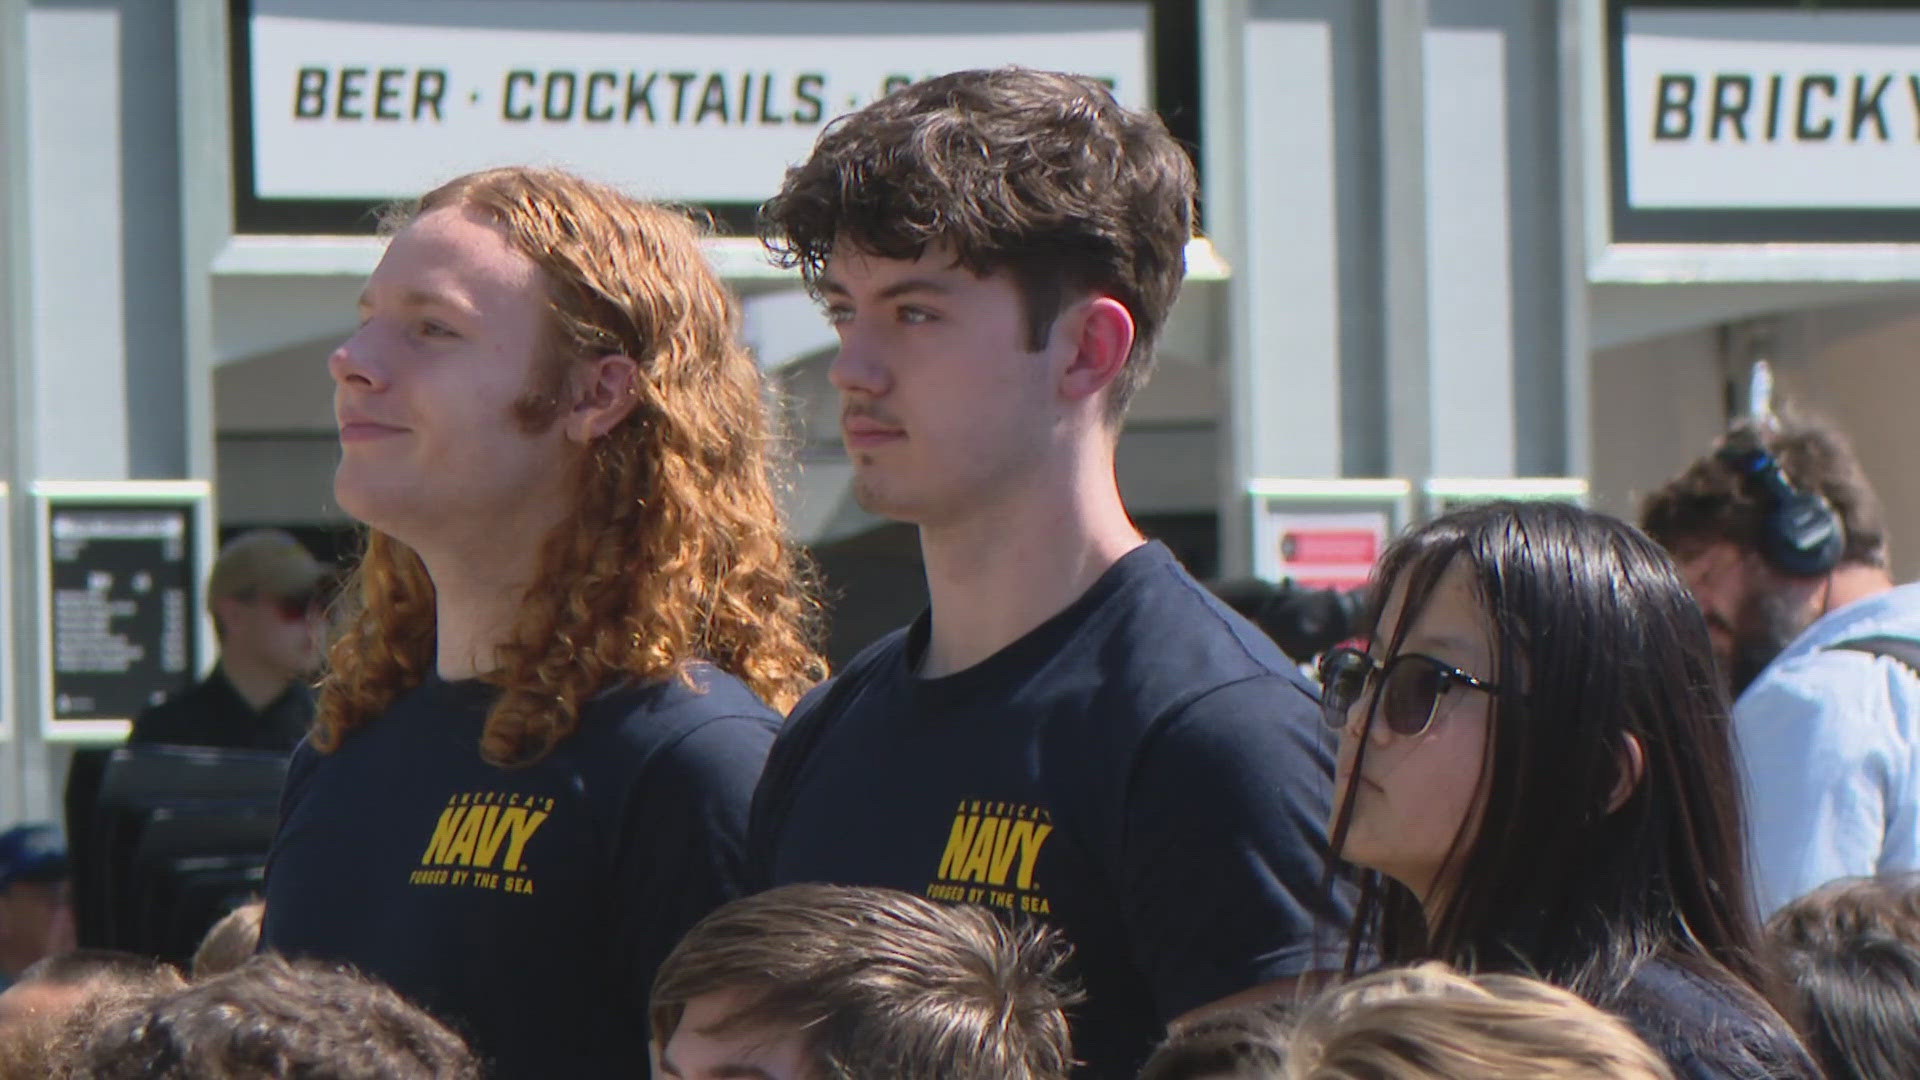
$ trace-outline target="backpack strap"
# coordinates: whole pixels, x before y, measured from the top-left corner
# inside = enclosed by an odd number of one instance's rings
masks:
[[[1916,675],[1920,675],[1920,640],[1894,636],[1870,636],[1843,641],[1826,647],[1829,651],[1838,650],[1853,651],[1891,658],[1903,665]]]

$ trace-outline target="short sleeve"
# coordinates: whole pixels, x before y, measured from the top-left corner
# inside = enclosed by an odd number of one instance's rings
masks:
[[[650,756],[625,805],[615,869],[615,950],[625,961],[625,999],[645,1006],[657,968],[688,928],[718,906],[748,892],[746,839],[749,805],[777,729],[771,717],[722,716],[705,721]]]
[[[1740,698],[1734,711],[1736,747],[1745,779],[1756,898],[1763,916],[1833,879],[1877,873],[1888,832],[1891,789],[1906,770],[1882,666],[1895,663],[1862,653],[1827,650],[1796,658],[1769,671]]]
[[[278,819],[275,837],[269,849],[264,884],[270,887],[288,826],[320,762],[320,753],[304,737],[296,746],[291,756],[278,807]],[[262,949],[267,948],[275,929],[273,911],[270,906],[265,915],[262,936]]]
[[[833,700],[832,688],[838,684],[839,679],[829,679],[810,690],[795,706],[772,747],[751,800],[747,846],[747,871],[752,891],[763,891],[772,885],[774,874],[774,857],[798,773],[813,745],[816,729],[830,718],[821,711]]]
[[[1346,885],[1328,885],[1327,821],[1332,791],[1332,747],[1308,690],[1275,675],[1245,680],[1217,689],[1185,706],[1142,746],[1127,797],[1121,895],[1133,953],[1143,964],[1162,1021],[1262,983],[1338,966],[1353,905]]]

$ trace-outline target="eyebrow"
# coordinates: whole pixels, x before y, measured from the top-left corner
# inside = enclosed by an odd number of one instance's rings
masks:
[[[953,292],[954,286],[939,280],[930,278],[907,278],[893,283],[879,290],[874,299],[883,300],[895,299],[903,295],[914,294],[946,295]],[[832,278],[822,278],[817,285],[818,293],[845,296],[853,295],[846,287]]]
[[[410,288],[399,293],[400,305],[407,308],[442,307],[463,314],[472,315],[474,311],[472,305],[451,293]],[[356,301],[356,309],[362,311],[372,306],[370,291],[363,289]]]

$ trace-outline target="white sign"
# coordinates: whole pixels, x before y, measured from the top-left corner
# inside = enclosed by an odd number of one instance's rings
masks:
[[[1412,487],[1405,480],[1315,480],[1261,479],[1248,485],[1253,499],[1253,571],[1257,577],[1274,582],[1289,578],[1306,587],[1351,589],[1365,585],[1382,550],[1410,517]]]
[[[1920,10],[1886,11],[1756,8],[1654,9],[1627,7],[1620,49],[1627,207],[1637,210],[1736,209],[1806,210],[1920,208],[1920,49]]]
[[[898,3],[720,0],[613,3],[596,0],[545,0],[537,4],[479,0],[253,0],[248,28],[251,161],[256,199],[377,200],[415,196],[462,172],[510,162],[565,166],[661,200],[755,204],[777,191],[785,167],[805,158],[824,123],[910,81],[952,70],[1013,64],[1078,72],[1109,81],[1122,103],[1141,108],[1150,103],[1148,3]]]
[[[1425,514],[1435,516],[1475,503],[1496,500],[1550,500],[1570,502],[1583,508],[1589,501],[1589,484],[1583,477],[1536,477],[1532,478],[1436,478],[1425,481],[1421,486]]]

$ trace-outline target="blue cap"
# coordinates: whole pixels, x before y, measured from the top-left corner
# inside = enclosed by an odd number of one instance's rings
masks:
[[[23,881],[48,882],[64,880],[70,875],[68,851],[60,831],[56,826],[46,823],[30,823],[16,826],[0,834],[0,892],[10,888],[14,883]]]

